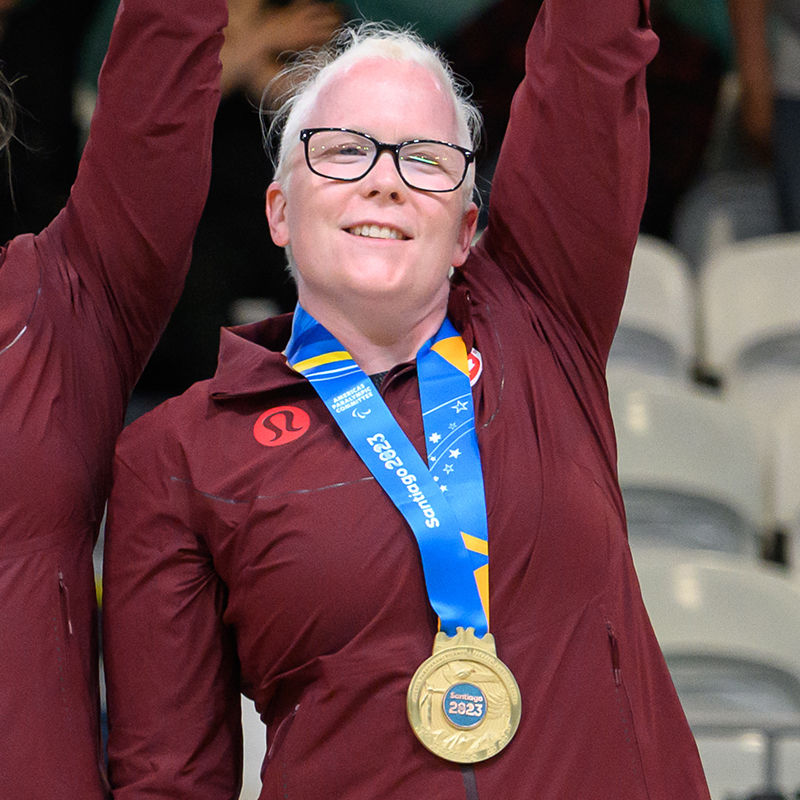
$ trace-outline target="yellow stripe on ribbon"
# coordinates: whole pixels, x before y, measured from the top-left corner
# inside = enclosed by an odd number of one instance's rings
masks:
[[[341,361],[352,360],[352,356],[346,351],[334,351],[317,356],[298,362],[292,366],[294,370],[303,373],[309,369],[326,364]]]
[[[431,349],[468,377],[469,373],[468,359],[465,345],[461,336],[455,336],[444,339],[433,345]]]
[[[478,538],[462,532],[462,539],[467,550],[483,555],[488,557],[488,541],[483,539]]]
[[[473,571],[487,623],[487,633],[490,629],[489,600],[489,565],[487,564]]]
[[[489,614],[489,565],[487,564],[473,571],[487,623],[487,631],[489,628],[490,619]],[[461,532],[462,538],[466,549],[471,551],[488,557],[488,541]]]

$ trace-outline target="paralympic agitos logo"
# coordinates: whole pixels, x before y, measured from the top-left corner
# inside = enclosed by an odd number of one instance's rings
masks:
[[[256,440],[261,444],[269,447],[287,444],[298,439],[306,433],[310,426],[310,419],[308,414],[298,407],[282,406],[267,410],[259,416],[254,426],[253,432]]]

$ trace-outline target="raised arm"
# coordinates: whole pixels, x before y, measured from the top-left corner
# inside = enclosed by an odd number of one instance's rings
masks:
[[[493,183],[488,229],[478,246],[506,271],[510,280],[542,298],[603,364],[611,343],[627,284],[628,270],[645,198],[649,153],[649,137],[644,68],[657,50],[657,40],[648,23],[648,0],[545,0],[527,46],[526,76],[512,103],[511,117]]]
[[[186,487],[169,479],[170,469],[136,453],[137,447],[123,447],[115,468],[115,488],[110,502],[104,558],[104,649],[109,722],[109,777],[116,800],[199,798],[203,800],[230,800],[238,796],[241,782],[242,744],[238,667],[232,635],[222,620],[227,595],[202,539],[187,526]],[[153,433],[161,441],[167,438],[160,430]]]
[[[191,244],[207,192],[210,173],[210,143],[218,99],[219,57],[227,15],[225,0],[122,0],[99,83],[98,103],[72,196],[63,212],[39,239],[37,246],[49,270],[55,269],[64,286],[81,298],[78,313],[97,322],[120,375],[124,390],[129,391],[146,361],[180,293],[190,258]]]

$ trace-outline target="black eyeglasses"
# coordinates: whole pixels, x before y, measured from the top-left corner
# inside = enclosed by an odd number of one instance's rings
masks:
[[[393,144],[383,143],[364,133],[342,128],[311,128],[300,131],[300,139],[304,142],[306,161],[311,171],[319,176],[340,181],[356,181],[366,176],[373,167],[382,152],[387,151],[392,153],[397,170],[404,183],[414,189],[429,192],[451,192],[459,188],[465,179],[468,167],[475,159],[474,152],[457,145],[433,140],[414,140]]]

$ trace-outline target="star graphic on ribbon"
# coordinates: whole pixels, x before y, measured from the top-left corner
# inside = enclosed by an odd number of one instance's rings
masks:
[[[456,448],[457,449],[450,450],[449,454],[451,458],[456,459],[461,455],[461,453],[460,449]]]
[[[442,437],[441,436],[438,432],[435,432],[430,435],[429,440],[431,443],[436,444],[440,441]]]
[[[443,471],[447,474],[451,474],[454,470],[454,468],[452,464],[446,464],[443,469]]]
[[[447,491],[448,489],[446,485],[441,485],[440,488],[441,492],[443,493]]]
[[[462,411],[466,411],[468,407],[466,401],[457,401],[455,405],[450,407],[458,413]]]

